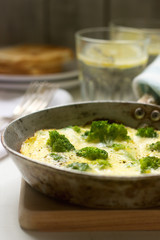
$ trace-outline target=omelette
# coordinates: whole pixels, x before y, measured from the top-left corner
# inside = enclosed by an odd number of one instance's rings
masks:
[[[38,130],[34,135],[23,142],[20,151],[20,153],[36,161],[55,167],[55,166],[60,168],[73,170],[87,172],[99,175],[112,176],[138,176],[144,174],[155,174],[160,173],[160,131],[156,130],[151,127],[136,129],[117,123],[110,123],[107,121],[94,121],[90,124],[85,126],[70,126],[59,129],[46,129]]]

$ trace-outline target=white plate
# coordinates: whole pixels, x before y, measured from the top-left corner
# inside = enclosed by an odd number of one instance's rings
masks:
[[[37,76],[19,75],[14,75],[0,74],[0,83],[9,83],[9,84],[14,82],[15,83],[25,83],[23,82],[28,83],[34,81],[53,81],[51,82],[66,81],[64,80],[68,81],[69,79],[73,79],[77,77],[78,77],[78,71],[76,66],[76,62],[71,62],[68,64],[64,65],[63,70],[63,72],[59,73],[52,74],[48,74]]]
[[[26,90],[30,82],[0,82],[0,90]],[[66,89],[70,89],[76,87],[80,85],[80,83],[78,79],[79,78],[76,78],[71,80],[69,79],[64,81],[56,82],[52,82],[54,83],[60,88]]]
[[[78,72],[75,70],[76,71],[72,71],[64,73],[50,74],[38,76],[33,76],[17,75],[0,75],[0,82],[10,82],[8,83],[15,82],[23,82],[40,81],[60,81],[65,80],[72,79],[78,76]]]

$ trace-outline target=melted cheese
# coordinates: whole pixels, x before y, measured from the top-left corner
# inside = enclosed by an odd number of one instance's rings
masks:
[[[75,162],[83,163],[87,163],[91,167],[87,171],[95,174],[111,176],[112,175],[117,176],[134,176],[141,175],[141,171],[140,167],[139,160],[140,159],[147,156],[155,156],[160,158],[160,152],[156,151],[150,151],[147,146],[160,140],[160,131],[157,131],[159,137],[153,138],[143,138],[135,135],[137,130],[126,126],[130,140],[118,142],[114,140],[114,143],[122,144],[126,147],[123,149],[116,150],[104,143],[99,142],[95,143],[88,142],[81,136],[85,131],[90,129],[90,126],[85,127],[81,127],[81,133],[78,133],[70,127],[56,130],[61,134],[65,135],[68,139],[74,146],[76,150],[86,147],[91,146],[106,150],[108,153],[108,161],[110,165],[105,167],[104,169],[100,169],[99,165],[93,160],[89,160],[83,157],[77,156],[75,151],[57,153],[62,157],[60,161],[54,160],[53,156],[51,156],[51,148],[47,145],[47,141],[49,137],[49,131],[54,129],[41,130],[36,132],[33,137],[28,138],[22,145],[20,152],[24,155],[32,159],[54,166],[65,167],[69,164]],[[147,172],[154,174],[160,173],[160,168],[156,169],[156,170],[152,169]]]

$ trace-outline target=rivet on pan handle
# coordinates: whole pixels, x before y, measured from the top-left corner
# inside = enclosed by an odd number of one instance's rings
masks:
[[[138,101],[140,103],[153,104],[157,104],[157,103],[153,96],[149,95],[150,94],[146,94],[142,96]],[[140,107],[135,110],[135,115],[136,119],[143,119],[145,115],[145,112],[143,108]],[[160,120],[160,111],[155,109],[155,110],[152,111],[150,117],[152,121],[156,121],[155,122]]]
[[[159,121],[160,119],[160,112],[157,110],[153,110],[151,113],[151,120],[154,121]]]
[[[140,107],[136,109],[135,112],[135,118],[139,120],[144,118],[145,114],[145,112],[143,108]]]

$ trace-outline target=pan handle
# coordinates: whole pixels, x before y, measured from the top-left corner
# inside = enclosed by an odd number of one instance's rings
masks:
[[[136,102],[141,103],[152,104],[156,104],[157,105],[158,104],[153,96],[148,94],[145,94]]]

